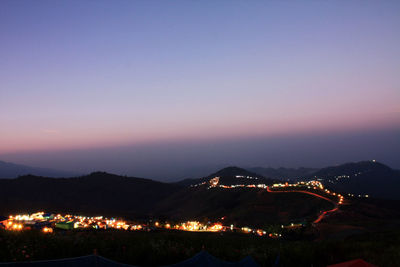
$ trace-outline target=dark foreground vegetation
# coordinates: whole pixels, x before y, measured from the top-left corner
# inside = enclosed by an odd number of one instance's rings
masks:
[[[301,241],[277,240],[249,235],[229,233],[157,232],[94,231],[58,231],[52,234],[45,234],[35,231],[13,232],[0,231],[0,262],[55,259],[93,254],[95,250],[100,255],[120,262],[134,265],[151,266],[175,263],[189,258],[204,249],[215,256],[228,261],[237,261],[250,254],[260,266],[272,266],[279,259],[279,266],[323,266],[357,258],[361,258],[379,266],[400,266],[400,231],[383,232],[359,235],[339,240],[323,241]]]

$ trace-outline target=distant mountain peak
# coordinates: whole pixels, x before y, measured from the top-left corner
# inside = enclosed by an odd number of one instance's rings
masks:
[[[86,175],[90,177],[91,176],[119,176],[117,175],[103,171],[95,171],[93,172],[92,172],[88,175]]]
[[[357,174],[374,172],[385,173],[393,171],[391,168],[384,164],[371,159],[370,161],[351,162],[329,167],[324,168],[314,173],[314,176],[327,176],[348,175],[353,175]]]
[[[218,177],[235,176],[245,176],[260,177],[264,177],[255,173],[239,167],[235,166],[230,166],[225,168],[224,168],[208,176],[209,177],[213,177],[220,176]]]
[[[32,174],[25,174],[27,175],[22,175],[17,177],[17,179],[30,179],[39,178],[43,178],[43,176],[36,175]]]
[[[278,167],[280,168],[264,167],[255,167],[247,169],[253,172],[264,176],[272,179],[283,180],[296,180],[303,179],[313,173],[319,170],[320,169],[312,168],[306,168],[304,167],[294,168]]]
[[[369,195],[374,197],[393,198],[393,199],[398,198],[398,194],[397,189],[400,184],[400,172],[374,160],[364,161],[347,163],[335,166],[333,166],[321,169],[310,176],[311,179],[317,179],[323,181],[324,185],[337,191],[361,195]]]

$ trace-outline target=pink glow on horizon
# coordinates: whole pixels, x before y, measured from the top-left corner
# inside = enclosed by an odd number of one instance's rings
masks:
[[[389,114],[367,115],[363,114],[331,117],[327,118],[323,116],[311,118],[293,116],[284,120],[246,121],[242,121],[227,123],[220,125],[216,123],[205,123],[197,126],[195,122],[183,125],[176,124],[171,127],[160,125],[156,127],[141,128],[127,127],[89,128],[83,128],[79,131],[68,129],[63,130],[53,129],[42,129],[28,134],[24,131],[17,133],[2,134],[2,140],[0,144],[0,154],[16,153],[27,151],[36,151],[81,149],[101,147],[107,147],[175,141],[196,141],[259,137],[294,136],[302,135],[343,133],[364,130],[368,131],[396,127],[400,127],[400,117],[398,112]]]

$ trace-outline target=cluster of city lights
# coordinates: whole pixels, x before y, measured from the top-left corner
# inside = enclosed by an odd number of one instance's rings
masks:
[[[159,229],[198,232],[212,232],[231,231],[249,234],[250,233],[260,236],[267,235],[266,231],[259,229],[254,229],[247,227],[240,228],[233,225],[225,226],[221,223],[202,223],[198,221],[189,221],[173,224],[165,222],[159,222],[157,221],[144,224],[137,224],[129,223],[125,221],[112,218],[105,218],[102,216],[93,217],[72,215],[50,214],[46,214],[43,212],[39,212],[32,214],[27,214],[13,215],[9,216],[7,220],[1,221],[0,225],[3,225],[6,230],[15,231],[30,230],[34,229],[41,230],[44,234],[53,233],[55,229],[71,230],[76,229],[115,229],[135,231],[136,230],[147,230],[147,231]],[[279,234],[268,234],[268,236],[274,238],[279,237]],[[226,219],[223,216],[221,220]]]
[[[136,231],[137,230],[146,230],[161,229],[200,232],[209,232],[232,231],[244,233],[251,233],[260,236],[267,235],[272,238],[278,238],[282,235],[278,233],[268,233],[261,229],[254,229],[247,227],[238,228],[233,225],[225,226],[220,223],[202,223],[198,221],[190,221],[174,224],[166,222],[161,223],[157,221],[143,224],[128,222],[120,219],[110,218],[106,218],[102,216],[93,217],[72,215],[50,214],[45,214],[43,211],[31,214],[21,214],[9,216],[7,220],[0,221],[0,226],[7,230],[16,231],[35,229],[39,229],[44,233],[53,233],[56,228],[65,230],[78,229],[116,229]],[[334,203],[336,207],[332,210],[323,212],[314,223],[318,222],[327,214],[338,210],[338,205],[342,205],[344,201],[344,197],[325,188],[321,182],[316,180],[305,182],[299,182],[291,184],[287,182],[274,184],[270,186],[263,184],[237,185],[223,185],[219,183],[220,177],[214,177],[207,182],[209,188],[216,187],[227,188],[229,189],[238,187],[259,188],[268,190],[268,192],[302,192],[326,199]],[[302,227],[302,224],[291,224],[281,228],[291,228]],[[244,178],[241,176],[235,176],[238,178]],[[333,201],[332,196],[335,200],[337,196],[337,200]],[[327,199],[327,195],[332,197]],[[354,196],[352,193],[348,196]],[[225,216],[220,219],[224,220]],[[200,184],[207,184],[205,182]]]
[[[265,189],[268,187],[264,184],[245,184],[225,185],[220,183],[220,177],[216,176],[216,177],[210,179],[210,180],[195,184],[190,185],[190,187],[196,187],[204,185],[208,185],[207,189],[209,189],[217,187],[224,188],[229,188],[227,189],[242,187],[252,188],[256,188],[256,187]],[[240,178],[244,179],[255,180],[259,179],[258,177],[246,176],[236,175],[235,177],[239,179]]]
[[[282,184],[282,183],[273,184],[272,187],[272,188],[291,187],[305,187],[303,188],[318,190],[316,189],[323,190],[324,190],[324,186],[323,185],[320,181],[314,180],[306,182],[299,182],[292,184],[291,184],[287,182]],[[326,189],[325,191],[330,191]]]
[[[223,231],[227,228],[222,225],[222,224],[218,223],[208,224],[204,224],[197,221],[189,221],[178,224],[176,224],[172,226],[168,223],[164,224],[162,224],[158,222],[155,223],[155,226],[159,228],[172,229],[186,231],[207,232],[214,232]]]
[[[238,178],[253,179],[260,179],[257,177],[247,176],[237,175],[234,177]]]
[[[323,192],[329,195],[338,197],[338,204],[343,204],[344,200],[343,196],[324,188],[323,184],[318,180],[322,179],[313,180],[305,182],[304,181],[295,183],[287,183],[289,182],[282,183],[278,183],[274,184],[270,187],[265,184],[243,184],[225,185],[220,183],[220,177],[215,177],[206,182],[207,181],[197,184],[191,185],[191,187],[196,187],[208,184],[207,189],[216,188],[216,187],[228,189],[239,188],[253,188],[270,189],[293,188],[299,188],[324,191]],[[356,195],[350,193],[346,195],[353,197],[368,198],[370,195]],[[257,177],[243,176],[237,175],[236,178],[258,179]],[[343,176],[337,176],[340,178],[347,178],[350,176],[341,175]]]
[[[71,215],[69,214],[65,215],[57,214],[46,214],[43,212],[38,212],[36,213],[30,214],[10,215],[7,220],[0,222],[6,230],[11,230],[15,231],[35,229],[40,229],[45,233],[52,233],[54,228],[67,229],[82,229],[86,228],[97,229],[113,229],[136,230],[141,230],[143,225],[129,224],[122,220],[118,220],[113,218],[109,219],[102,216],[92,217]]]
[[[310,189],[319,191],[327,195],[333,196],[338,198],[337,200],[337,204],[341,205],[344,201],[344,197],[340,194],[338,194],[327,189],[326,189],[320,181],[312,180],[313,181],[304,182],[300,182],[292,184],[287,183],[287,182],[283,184],[281,183],[272,185],[271,189],[284,189],[288,188],[299,189]]]

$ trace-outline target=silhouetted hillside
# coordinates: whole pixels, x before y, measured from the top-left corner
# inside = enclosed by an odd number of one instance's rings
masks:
[[[215,177],[219,177],[219,184],[224,185],[234,185],[241,184],[245,185],[252,184],[271,184],[275,181],[264,177],[263,176],[238,167],[231,166],[231,167],[224,168],[206,177],[201,178],[197,179],[186,179],[177,183],[184,186],[194,185],[206,182]]]
[[[253,168],[248,168],[248,170],[253,172],[273,179],[284,180],[299,180],[309,176],[310,174],[314,173],[320,169],[314,168],[306,168],[302,167],[298,168],[271,168],[255,167]]]
[[[157,204],[166,197],[182,188],[177,185],[158,182],[146,179],[123,177],[106,173],[97,172],[89,175],[75,178],[49,178],[33,176],[25,176],[14,179],[0,179],[0,214],[7,214],[11,212],[21,212],[41,210],[63,212],[85,212],[88,214],[103,214],[133,216],[142,216],[149,215]]]
[[[347,163],[342,165],[324,168],[316,172],[309,177],[312,179],[321,179],[326,186],[338,191],[356,194],[368,195],[376,197],[385,198],[400,199],[400,195],[398,192],[398,188],[400,188],[400,173],[398,170],[394,170],[387,166],[381,163],[373,161],[361,161],[363,162],[351,163]]]
[[[51,169],[42,168],[38,168],[22,165],[0,161],[0,178],[15,178],[19,176],[26,175],[33,175],[51,177],[69,177],[78,176],[79,174],[71,172],[55,170]]]
[[[191,188],[187,188],[168,197],[157,206],[156,212],[164,217],[180,220],[182,219],[189,220],[210,221],[215,221],[223,219],[227,224],[260,226],[261,227],[271,224],[286,223],[309,218],[314,218],[322,210],[332,208],[332,204],[322,199],[305,194],[300,193],[280,194],[272,194],[263,189],[253,188],[236,188],[230,189],[220,188],[195,187]]]
[[[319,211],[328,207],[331,203],[312,196],[299,193],[283,194],[270,194],[266,190],[257,188],[209,188],[209,180],[215,177],[219,177],[218,185],[272,184],[274,181],[240,168],[234,167],[228,167],[201,179],[185,181],[178,183],[164,183],[142,178],[126,177],[100,172],[96,172],[86,176],[71,178],[50,178],[28,175],[13,179],[0,179],[0,214],[7,214],[19,212],[31,212],[41,210],[61,212],[84,213],[90,215],[101,214],[111,216],[122,216],[126,218],[137,218],[160,217],[176,219],[217,220],[224,216],[227,223],[261,225],[271,223],[286,222],[315,216]],[[325,185],[338,191],[356,193],[366,193],[374,196],[396,198],[399,181],[399,172],[379,163],[373,162],[359,162],[321,169],[308,179],[322,179]],[[208,182],[195,187],[187,186],[191,184],[198,184],[203,181]]]
[[[262,176],[253,172],[249,171],[245,169],[234,166],[230,166],[222,169],[208,176],[210,178],[218,176],[219,177],[224,177],[243,176],[258,177],[262,177]]]
[[[322,209],[332,205],[328,202],[308,195],[296,193],[290,194],[270,194],[265,190],[254,188],[237,188],[233,189],[217,188],[206,189],[209,186],[189,187],[183,186],[176,183],[163,183],[147,179],[126,177],[101,172],[97,172],[89,175],[75,178],[48,178],[29,175],[13,179],[0,179],[0,214],[40,211],[82,213],[90,215],[122,216],[136,219],[154,217],[172,218],[177,220],[190,219],[205,220],[209,219],[218,220],[225,216],[227,221],[234,223],[257,225],[282,222],[288,222],[294,219],[301,219],[309,216],[313,217]],[[254,174],[238,168],[227,168],[209,176],[220,175],[221,179],[233,179],[234,182],[247,180],[253,183],[264,182],[268,180],[259,176],[260,180],[256,180]]]

